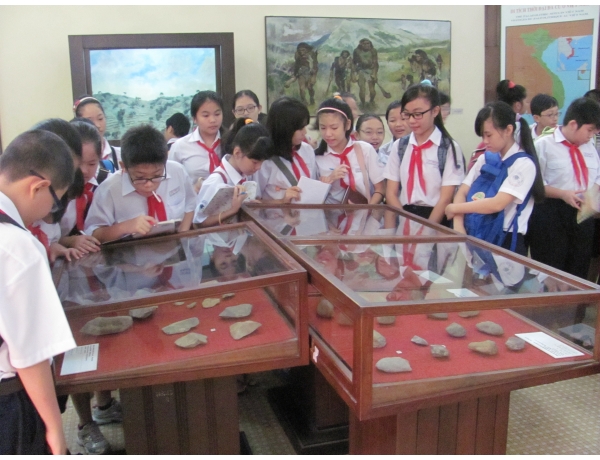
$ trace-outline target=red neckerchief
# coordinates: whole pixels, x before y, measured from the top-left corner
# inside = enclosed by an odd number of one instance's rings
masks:
[[[292,169],[295,176],[297,180],[300,180],[302,174],[296,163],[296,161],[304,173],[305,176],[310,178],[310,173],[308,168],[305,162],[302,157],[298,154],[296,150],[292,150]]]
[[[94,196],[93,191],[95,187],[93,183],[87,182],[84,187],[84,191],[80,197],[76,198],[76,226],[77,230],[84,231],[84,223],[87,213],[92,202]]]
[[[413,192],[415,175],[418,175],[420,185],[424,193],[426,194],[426,185],[423,174],[423,167],[422,150],[432,147],[433,143],[430,139],[420,146],[413,145],[413,148],[410,160],[407,186],[408,204],[411,204],[412,192]]]
[[[220,163],[219,157],[215,150],[220,144],[221,139],[217,139],[212,145],[213,146],[209,147],[201,141],[197,141],[197,144],[203,148],[208,152],[209,160],[209,172],[212,173]]]
[[[565,139],[561,143],[569,148],[569,152],[571,160],[577,181],[580,187],[584,189],[587,189],[589,177],[589,172],[586,164],[582,154],[580,150],[577,145],[571,143]]]
[[[353,150],[354,146],[350,145],[351,146],[346,147],[341,154],[332,153],[330,154],[340,159],[340,164],[346,165],[348,168],[348,172],[350,187],[353,191],[356,191],[355,181],[351,166],[349,161],[347,157],[349,153]],[[343,179],[340,179],[340,182],[343,188],[348,188],[348,186]]]
[[[148,215],[156,219],[160,222],[167,220],[166,212],[164,203],[157,194],[153,193],[147,197]]]

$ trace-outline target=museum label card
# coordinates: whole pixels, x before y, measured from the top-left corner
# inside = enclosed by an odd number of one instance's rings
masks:
[[[99,344],[96,343],[78,347],[68,351],[64,355],[60,376],[86,372],[97,370],[98,355],[99,349]]]
[[[533,332],[531,333],[526,333],[514,334],[517,336],[549,355],[555,358],[564,358],[580,356],[585,354],[543,332]]]
[[[432,281],[435,284],[452,284],[452,281],[429,270],[425,270],[418,274],[419,277],[423,278],[428,281]]]
[[[459,298],[476,297],[478,297],[478,295],[468,289],[462,288],[458,289],[447,289],[447,291]]]

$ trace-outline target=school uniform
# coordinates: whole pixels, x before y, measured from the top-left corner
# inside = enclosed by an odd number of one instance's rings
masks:
[[[519,158],[507,169],[507,176],[497,193],[506,193],[514,197],[513,201],[504,209],[503,229],[506,234],[502,247],[510,249],[512,238],[512,231],[508,232],[510,225],[515,217],[517,210],[517,206],[523,202],[532,188],[536,174],[536,170],[534,162],[528,158]],[[534,205],[534,200],[531,196],[516,222],[518,235],[516,252],[522,255],[527,255],[527,250],[524,239],[527,232],[528,222],[532,213]],[[473,183],[481,174],[481,169],[485,163],[485,155],[481,155],[477,160],[465,179],[462,183],[470,187]],[[508,150],[503,158],[504,161],[522,150],[515,142],[512,147]]]
[[[537,139],[539,136],[536,132],[537,127],[537,123],[533,123],[531,126],[531,135],[533,140]]]
[[[149,215],[148,199],[137,192],[134,187],[128,174],[120,170],[108,178],[96,189],[94,198],[85,221],[85,233],[91,235],[98,227],[111,226],[140,216]],[[190,179],[182,166],[176,162],[167,161],[165,167],[166,179],[161,182],[155,193],[161,198],[166,214],[166,220],[182,219],[185,213],[192,212],[195,206],[195,194]]]
[[[193,223],[201,223],[209,217],[203,211],[206,206],[220,189],[241,185],[247,180],[247,177],[237,172],[233,166],[229,162],[230,155],[226,154],[220,166],[216,168],[214,172],[208,176],[204,182],[196,198],[196,204]]]
[[[119,163],[122,159],[121,154],[121,147],[111,146],[106,139],[103,139],[103,143],[102,160],[107,160],[111,161],[114,165],[116,171],[121,168]],[[116,162],[114,161],[116,156]]]
[[[331,184],[331,188],[326,200],[326,204],[338,204],[342,202],[348,186],[350,186],[351,180],[350,174],[352,175],[355,185],[356,190],[367,198],[368,194],[364,184],[363,174],[357,159],[355,150],[353,147],[347,154],[347,159],[350,165],[350,173],[347,173],[342,179],[338,180]],[[354,141],[350,138],[345,150],[357,144],[361,146],[367,171],[369,184],[372,192],[374,184],[381,182],[384,178],[383,173],[383,167],[379,161],[377,153],[371,145],[362,141]],[[322,155],[316,155],[317,172],[319,177],[327,176],[331,175],[332,171],[341,164],[342,160],[336,156],[337,154],[328,146],[326,152]]]
[[[589,219],[577,225],[577,210],[560,199],[546,198],[543,203],[536,204],[530,222],[530,230],[528,237],[531,247],[531,255],[534,259],[582,278],[586,278],[591,256],[594,225],[594,219]],[[539,138],[535,143],[544,184],[563,190],[588,190],[595,185],[600,185],[600,161],[592,141],[578,147],[588,172],[587,184],[582,177],[578,180],[568,147],[561,142],[566,140],[559,127],[551,134]]]
[[[54,243],[58,242],[61,237],[61,231],[59,223],[51,224],[47,223],[42,220],[38,220],[29,226],[28,229],[34,236],[39,241],[40,241],[45,248],[49,257],[50,251],[50,245]]]
[[[14,204],[7,196],[0,192],[0,209],[19,226],[8,223],[0,224],[0,306],[0,336],[2,340],[0,347],[0,389],[8,393],[10,385],[17,385],[17,380],[12,380],[21,368],[26,368],[45,361],[76,346],[62,306],[54,288],[45,249],[41,243],[23,228],[24,224]],[[24,389],[0,396],[0,454],[42,454],[45,450],[45,427]]]
[[[417,171],[410,171],[411,157],[415,148],[418,144],[412,132],[401,163],[398,153],[399,140],[394,142],[384,173],[384,178],[400,183],[401,187],[400,194],[400,201],[404,209],[422,217],[428,218],[433,208],[438,202],[440,198],[440,191],[442,186],[457,186],[461,184],[464,178],[463,155],[459,145],[454,141],[458,166],[456,167],[451,146],[448,150],[442,177],[440,173],[438,154],[438,149],[442,140],[442,133],[436,126],[428,140],[421,145],[431,145],[421,150],[422,168],[425,187],[421,184]],[[412,185],[409,180],[412,176]]]
[[[284,198],[286,189],[293,186],[273,160],[265,160],[262,164],[260,169],[255,175],[255,177],[260,196],[263,200],[280,200]],[[302,176],[313,179],[317,179],[317,171],[314,151],[311,146],[306,143],[302,142],[299,149],[294,151],[293,164],[286,159],[279,157],[284,166],[289,170],[289,173],[295,177],[298,182]]]
[[[93,195],[99,184],[98,180],[98,176],[100,169],[100,165],[99,165],[95,175],[85,184],[85,191],[82,197],[70,200],[63,216],[60,221],[61,236],[68,236],[80,234],[80,231],[84,231],[84,225],[81,225],[82,219],[84,223],[90,208],[93,200]],[[78,200],[83,200],[83,202],[79,204]],[[108,176],[112,175],[108,172]],[[82,213],[79,217],[78,213]]]
[[[193,132],[179,139],[174,143],[169,152],[169,160],[177,162],[183,165],[194,185],[199,178],[207,178],[219,164],[222,151],[220,133],[217,131],[217,136],[212,146],[208,146],[201,137],[198,127]],[[217,156],[219,160],[215,164],[213,159],[213,168],[211,169],[211,156],[210,152],[211,148]],[[204,143],[205,147],[200,145]]]
[[[167,148],[169,152],[172,146],[179,138],[172,138],[167,141]]]

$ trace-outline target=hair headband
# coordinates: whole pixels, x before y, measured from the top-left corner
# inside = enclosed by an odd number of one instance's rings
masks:
[[[508,88],[511,89],[512,89],[516,86],[514,82],[509,80],[508,84]]]
[[[337,112],[341,114],[347,119],[348,119],[348,117],[346,113],[339,109],[332,107],[324,107],[319,109],[318,109],[317,113],[327,110],[333,111]],[[340,98],[341,100],[341,97]]]
[[[87,100],[92,100],[100,104],[100,103],[96,98],[89,96],[87,96],[75,101],[73,107],[73,111],[75,112],[78,106],[83,102]]]

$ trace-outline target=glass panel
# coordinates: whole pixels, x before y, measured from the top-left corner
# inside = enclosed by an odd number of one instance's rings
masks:
[[[64,306],[82,305],[144,297],[161,292],[192,288],[256,276],[284,272],[286,268],[260,239],[246,229],[237,229],[229,231],[160,241],[140,241],[124,246],[103,246],[100,252],[66,264],[57,288]]]
[[[406,218],[394,211],[379,209],[332,209],[254,208],[250,207],[246,210],[272,231],[282,236],[337,236],[341,235],[358,236],[442,236],[445,235],[431,227],[430,227]]]
[[[441,243],[420,243],[416,242],[396,244],[343,244],[332,242],[327,244],[298,246],[304,253],[322,267],[324,271],[334,276],[369,302],[399,302],[405,300],[434,299],[464,297],[480,297],[560,291],[572,291],[578,288],[519,263],[470,243],[447,242]]]
[[[309,324],[321,339],[328,344],[342,364],[346,367],[349,374],[349,380],[351,380],[351,372],[353,367],[354,325],[352,319],[345,313],[341,305],[333,304],[325,298],[316,290],[308,297],[309,315]]]

